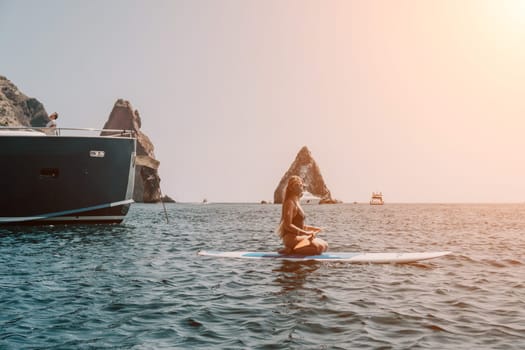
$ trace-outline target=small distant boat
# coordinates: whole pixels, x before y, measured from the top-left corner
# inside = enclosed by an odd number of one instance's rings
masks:
[[[317,204],[320,202],[321,198],[317,197],[313,195],[309,192],[305,191],[304,193],[303,191],[303,196],[301,197],[300,202],[302,205]]]
[[[373,192],[372,195],[370,202],[370,205],[383,205],[384,203],[382,192]]]

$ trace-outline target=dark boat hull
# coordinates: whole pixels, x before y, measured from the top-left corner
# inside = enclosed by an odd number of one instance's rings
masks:
[[[136,141],[132,138],[47,136],[43,137],[27,136],[0,136],[0,224],[19,225],[85,223],[120,223],[124,218],[132,202],[135,168],[135,155]]]

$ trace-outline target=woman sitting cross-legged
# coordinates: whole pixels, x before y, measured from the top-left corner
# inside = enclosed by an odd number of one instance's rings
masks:
[[[303,180],[298,176],[291,176],[288,181],[282,206],[281,222],[278,230],[285,247],[278,252],[281,254],[318,255],[328,250],[328,243],[321,239],[316,237],[316,234],[321,231],[321,228],[305,225],[305,215],[299,201],[303,192]]]

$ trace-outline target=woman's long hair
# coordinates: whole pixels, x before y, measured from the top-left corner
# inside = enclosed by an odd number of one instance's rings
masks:
[[[293,185],[297,184],[302,182],[302,178],[296,175],[293,175],[288,178],[287,186],[286,186],[284,198],[282,202],[284,208],[284,203],[292,196],[293,192]],[[276,230],[275,231],[281,238],[284,236],[283,217],[283,211],[281,211],[281,219],[279,224]]]

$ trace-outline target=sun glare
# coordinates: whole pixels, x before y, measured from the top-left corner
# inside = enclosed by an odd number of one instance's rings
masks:
[[[489,15],[496,17],[493,18],[501,22],[500,25],[509,27],[509,29],[516,30],[525,31],[525,1],[521,0],[496,0],[498,1],[490,0],[488,4]]]

